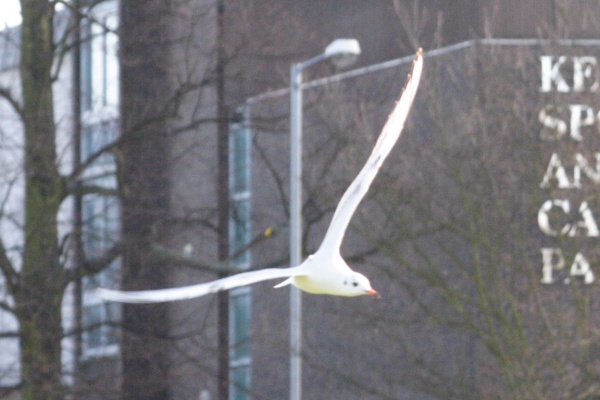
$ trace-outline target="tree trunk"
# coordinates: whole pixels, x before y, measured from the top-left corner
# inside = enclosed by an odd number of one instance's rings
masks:
[[[169,11],[167,1],[123,0],[121,4],[121,113],[123,133],[122,161],[120,167],[122,202],[122,230],[125,249],[123,258],[122,285],[124,289],[147,289],[163,285],[168,279],[166,266],[152,255],[152,243],[160,241],[161,224],[167,211],[168,196],[167,163],[167,122],[163,107],[169,95],[168,60],[168,50],[165,17]],[[123,334],[122,349],[123,371],[123,398],[127,400],[164,400],[168,395],[167,354],[165,347],[165,337],[168,333],[167,304],[145,305],[124,304],[123,309]]]
[[[23,100],[23,118],[25,133],[25,204],[24,251],[21,278],[15,294],[16,315],[19,321],[22,377],[23,385],[22,395],[24,400],[59,399],[63,397],[61,374],[61,340],[62,336],[61,317],[61,304],[65,286],[65,274],[59,258],[57,223],[57,213],[64,196],[63,185],[57,169],[55,144],[56,136],[53,105],[51,70],[54,58],[53,35],[53,4],[46,0],[22,0],[23,19],[20,68]]]

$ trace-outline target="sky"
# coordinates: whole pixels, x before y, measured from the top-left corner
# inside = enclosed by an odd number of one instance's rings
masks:
[[[0,0],[0,31],[6,26],[13,26],[21,24],[20,0]],[[61,4],[57,5],[57,10],[61,10]]]
[[[0,0],[0,29],[4,28],[6,25],[11,26],[17,25],[21,23],[20,7],[19,0]]]

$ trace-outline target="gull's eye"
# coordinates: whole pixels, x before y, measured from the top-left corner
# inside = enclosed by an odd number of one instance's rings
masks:
[[[358,285],[359,284],[355,281],[352,283],[354,287],[357,287]]]

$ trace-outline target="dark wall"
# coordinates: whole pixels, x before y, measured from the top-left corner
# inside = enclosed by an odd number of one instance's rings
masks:
[[[252,2],[229,0],[225,2],[228,49],[231,54],[229,68],[230,99],[238,104],[249,96],[289,85],[289,63],[308,59],[318,54],[335,38],[350,37],[358,39],[363,51],[355,67],[365,66],[411,54],[419,47],[429,50],[476,38],[596,38],[600,28],[594,16],[600,12],[600,5],[597,1],[559,2],[552,0],[466,0],[462,1],[428,0],[417,2],[406,0],[368,0],[317,2],[307,2],[287,0],[267,0]],[[311,68],[307,75],[313,77],[331,74],[335,69],[325,63]]]

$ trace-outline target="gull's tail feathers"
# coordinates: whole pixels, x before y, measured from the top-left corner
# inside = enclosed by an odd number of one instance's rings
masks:
[[[293,277],[291,277],[274,286],[274,288],[280,288],[291,284],[293,280]]]

